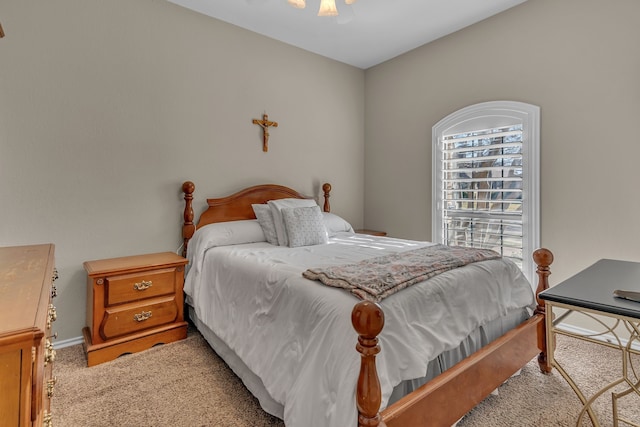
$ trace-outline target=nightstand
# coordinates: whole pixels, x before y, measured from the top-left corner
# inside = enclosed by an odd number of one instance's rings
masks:
[[[159,253],[90,261],[83,263],[87,274],[87,326],[83,329],[84,343],[88,367],[117,358],[123,354],[139,352],[158,344],[171,342],[186,338],[187,326],[183,313],[184,308],[183,301],[184,268],[188,260],[171,252]]]
[[[365,229],[358,229],[354,231],[359,234],[366,234],[376,236],[386,236],[387,234],[386,232],[382,231],[371,230]]]

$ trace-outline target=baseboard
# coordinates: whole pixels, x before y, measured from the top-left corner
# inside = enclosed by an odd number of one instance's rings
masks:
[[[83,337],[81,336],[77,336],[79,337],[76,337],[64,340],[56,341],[54,344],[54,349],[59,349],[83,343]]]
[[[565,323],[561,323],[557,325],[557,329],[562,329],[568,332],[577,334],[582,335],[593,335],[597,332],[584,328],[583,328]],[[593,339],[599,341],[611,343],[617,342],[616,337],[611,334],[602,334],[604,335],[593,336]],[[640,342],[636,341],[632,343],[631,347],[633,350],[640,351]],[[620,341],[623,346],[627,346],[628,340],[626,339],[620,338]]]
[[[560,323],[557,327],[573,333],[584,335],[591,335],[595,333],[594,331],[565,323]],[[81,336],[76,337],[64,340],[58,341],[54,344],[54,349],[59,349],[83,343],[83,337]],[[614,342],[616,341],[615,337],[609,334],[605,334],[594,338],[594,339],[606,342]],[[635,350],[640,351],[640,342],[634,342],[631,347]],[[628,340],[624,339],[620,339],[623,345],[627,344]]]

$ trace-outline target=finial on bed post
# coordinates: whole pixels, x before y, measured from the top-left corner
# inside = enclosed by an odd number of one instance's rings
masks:
[[[554,258],[553,253],[549,250],[545,248],[540,248],[533,252],[533,259],[537,266],[538,283],[536,291],[536,299],[537,305],[534,313],[537,314],[547,315],[545,307],[544,301],[540,299],[539,294],[543,291],[549,288],[548,276],[551,274],[550,270],[550,266],[553,262]],[[546,338],[547,331],[544,324],[541,324],[542,330],[541,336],[539,338],[539,347],[543,350],[538,356],[538,364],[542,372],[550,373],[552,369],[548,361],[547,355]]]
[[[192,207],[193,193],[195,189],[195,184],[190,181],[185,181],[182,186],[182,190],[184,193],[185,206],[184,213],[184,222],[182,230],[183,240],[183,245],[182,256],[185,257],[187,253],[187,249],[189,240],[193,235],[195,231],[195,225],[193,224],[194,212]]]
[[[545,309],[544,301],[539,298],[538,294],[544,290],[549,288],[548,276],[551,274],[550,270],[550,266],[553,262],[554,258],[552,252],[545,248],[540,248],[533,252],[533,259],[537,266],[538,283],[536,293],[536,300],[537,302],[536,313],[540,312],[544,313]]]
[[[379,413],[381,402],[381,389],[376,367],[375,357],[380,351],[377,337],[383,329],[384,323],[384,313],[379,305],[369,301],[361,301],[352,309],[352,324],[358,335],[357,351],[361,354],[361,363],[356,392],[356,401],[358,412],[358,427],[384,427],[385,425]]]
[[[322,189],[324,193],[324,202],[323,211],[326,212],[330,212],[330,204],[329,200],[330,194],[332,188],[331,184],[327,183],[323,184]]]

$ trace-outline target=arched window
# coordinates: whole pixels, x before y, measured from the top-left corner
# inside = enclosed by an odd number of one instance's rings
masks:
[[[433,241],[445,244],[493,249],[506,257],[513,259],[522,269],[527,278],[533,283],[535,272],[531,254],[539,245],[539,107],[525,103],[506,101],[495,101],[473,105],[454,112],[437,123],[432,129],[433,155],[433,196],[434,218],[432,231]]]

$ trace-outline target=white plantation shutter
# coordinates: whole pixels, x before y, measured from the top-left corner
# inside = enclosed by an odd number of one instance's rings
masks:
[[[521,262],[523,257],[522,238],[522,132],[520,128],[494,129],[444,136],[442,153],[443,183],[443,237],[446,244],[492,249]]]
[[[533,263],[530,256],[539,243],[538,216],[538,168],[537,115],[532,122],[530,113],[539,111],[535,106],[529,111],[519,111],[529,104],[502,102],[491,102],[469,107],[452,114],[434,126],[434,215],[433,240],[448,245],[491,249],[512,260],[521,267],[529,279],[533,280]]]

